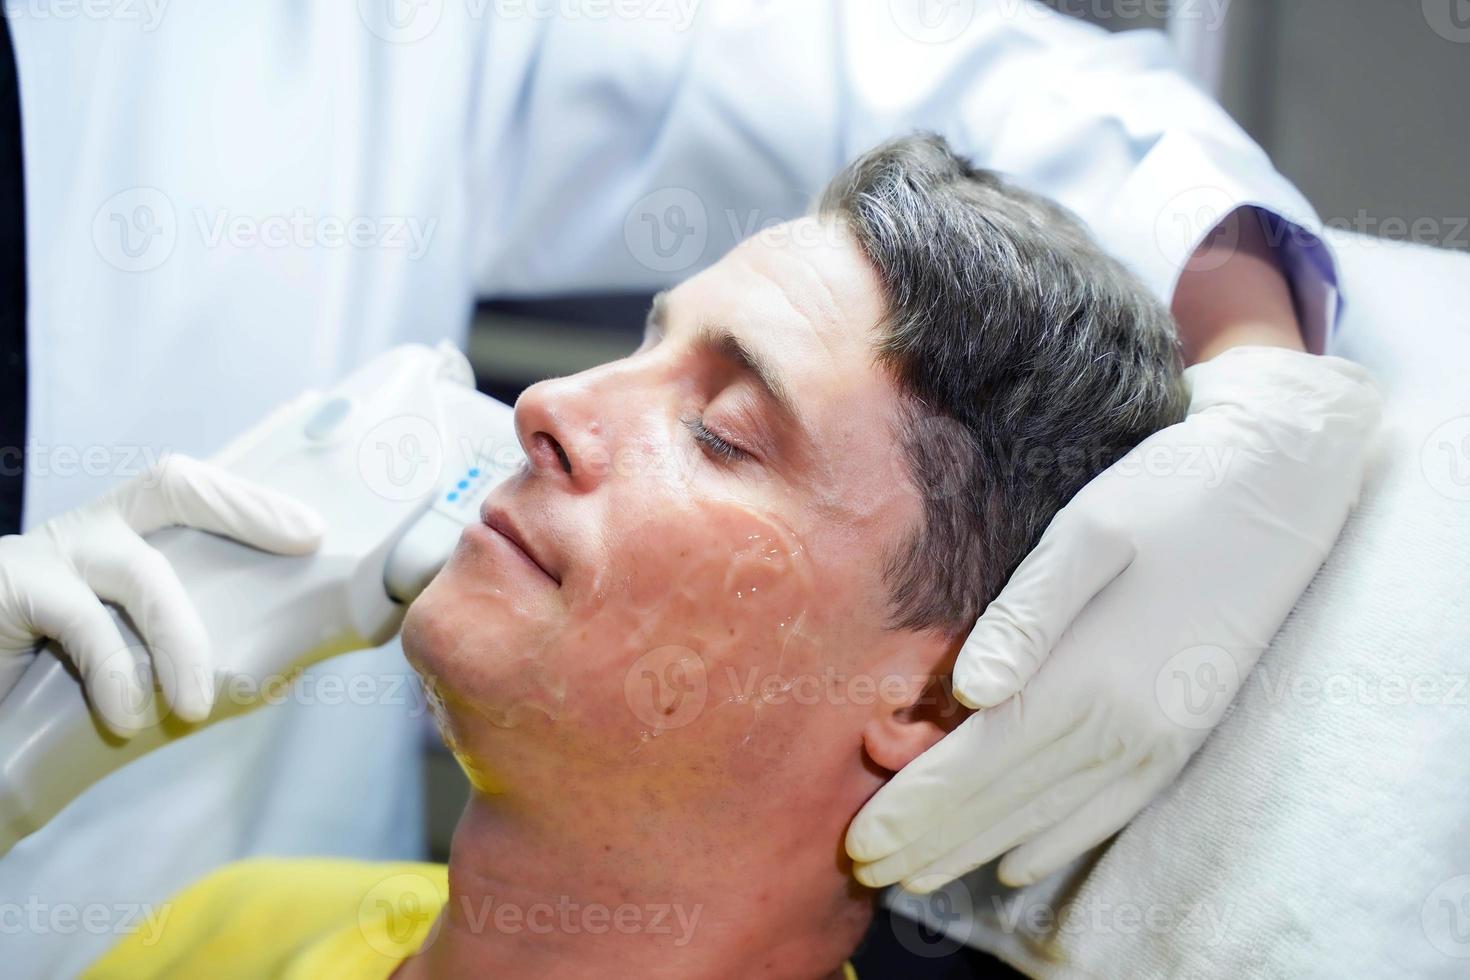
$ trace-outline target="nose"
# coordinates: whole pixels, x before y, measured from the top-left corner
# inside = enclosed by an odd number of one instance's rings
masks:
[[[583,374],[539,382],[526,389],[516,401],[514,417],[518,439],[535,475],[560,481],[573,492],[586,492],[595,488],[607,471],[608,457],[603,424],[597,413],[597,400]]]

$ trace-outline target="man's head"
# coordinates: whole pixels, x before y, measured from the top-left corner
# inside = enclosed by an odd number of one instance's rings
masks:
[[[533,563],[489,526],[469,529],[451,561],[409,613],[404,645],[435,701],[443,730],[481,792],[538,814],[550,836],[595,832],[620,849],[604,872],[673,884],[691,859],[662,865],[649,849],[747,833],[751,822],[780,814],[800,837],[761,842],[788,873],[820,878],[841,905],[841,831],[867,795],[956,721],[923,702],[928,682],[944,673],[974,619],[1071,493],[1147,434],[1182,417],[1186,399],[1169,315],[1057,208],[970,168],[935,137],[915,137],[884,145],[851,165],[831,184],[814,214],[758,234],[655,301],[644,345],[626,359],[529,388],[516,405],[517,430],[531,464],[486,501],[487,523],[521,540]]]

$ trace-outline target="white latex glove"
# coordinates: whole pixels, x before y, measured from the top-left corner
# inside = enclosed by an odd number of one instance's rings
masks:
[[[1325,559],[1359,494],[1369,443],[1380,416],[1378,395],[1365,371],[1351,362],[1272,348],[1241,347],[1186,370],[1192,393],[1189,418],[1155,434],[1085,487],[1054,519],[1037,545],[981,617],[958,657],[953,683],[960,701],[982,709],[892,778],[856,816],[846,839],[859,881],[876,886],[901,881],[913,891],[927,892],[1009,851],[997,870],[1003,883],[1022,886],[1043,877],[1113,835],[1170,783],[1220,720],[1255,663]]]
[[[188,722],[203,720],[212,710],[215,694],[214,667],[206,631],[170,563],[141,537],[168,525],[184,525],[219,534],[271,552],[303,555],[319,547],[324,525],[314,510],[280,493],[253,484],[205,462],[173,454],[149,474],[128,482],[87,506],[60,515],[23,534],[0,537],[0,661],[20,662],[43,636],[55,639],[71,658],[81,676],[94,711],[108,728],[124,738],[138,732],[152,694],[103,599],[123,606],[150,650],[153,672],[172,711]]]

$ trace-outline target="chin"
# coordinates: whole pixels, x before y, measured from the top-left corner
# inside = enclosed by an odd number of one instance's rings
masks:
[[[411,603],[404,619],[401,631],[401,644],[408,661],[421,676],[425,674],[426,668],[442,659],[442,655],[454,640],[445,613],[453,605],[445,603],[443,593],[449,591],[441,581],[442,575],[433,580],[421,595]]]

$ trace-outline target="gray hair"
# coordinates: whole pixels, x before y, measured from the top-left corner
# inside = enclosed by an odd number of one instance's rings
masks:
[[[883,560],[892,600],[890,627],[966,633],[1058,512],[1086,483],[1153,432],[1183,419],[1189,402],[1174,322],[1165,307],[1125,268],[1102,252],[1075,217],[1049,200],[1012,186],[992,172],[974,168],[935,134],[918,134],[884,143],[848,165],[824,190],[817,213],[846,223],[877,272],[888,304],[875,354],[905,393],[900,437],[909,476],[924,501],[922,525]]]

